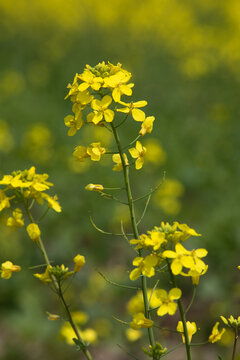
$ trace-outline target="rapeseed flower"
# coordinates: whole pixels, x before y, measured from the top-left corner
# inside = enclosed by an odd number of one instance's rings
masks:
[[[46,268],[46,269],[44,273],[35,273],[34,276],[39,279],[39,280],[45,284],[47,284],[51,282],[52,281],[49,271],[50,269],[51,271],[52,267],[53,266],[49,265]]]
[[[80,146],[82,145],[75,147],[75,149],[73,155],[75,160],[81,162],[85,161],[84,160],[90,156],[87,151],[87,148],[84,146]]]
[[[132,74],[125,71],[120,71],[113,75],[108,77],[104,79],[104,84],[108,87],[112,89],[112,96],[115,102],[119,102],[121,99],[121,95],[125,95],[130,96],[132,95],[132,89],[131,89],[134,85],[133,83],[129,84],[125,84],[130,80]]]
[[[146,117],[143,121],[141,126],[141,130],[139,132],[140,135],[142,136],[146,134],[147,133],[151,133],[153,128],[153,122],[155,121],[155,117],[153,116],[149,116],[151,117]]]
[[[131,323],[130,322],[130,327],[133,329],[137,330],[141,328],[150,328],[153,326],[154,322],[151,320],[145,317],[144,313],[141,312],[133,315],[133,319]]]
[[[169,291],[169,295],[164,289],[159,289],[155,291],[155,295],[156,297],[159,301],[159,307],[157,311],[157,315],[162,316],[166,314],[173,315],[174,315],[177,309],[177,305],[175,301],[173,300],[178,300],[181,296],[182,295],[182,291],[178,288],[173,288]]]
[[[214,343],[220,340],[221,340],[222,335],[223,335],[226,330],[224,327],[221,331],[219,331],[218,326],[219,326],[219,322],[215,322],[217,323],[213,326],[211,334],[208,339],[209,342]]]
[[[13,272],[17,272],[21,271],[21,267],[18,265],[14,265],[11,261],[7,261],[1,264],[1,266],[0,273],[1,271],[1,276],[3,279],[7,279],[11,278]]]
[[[91,87],[91,89],[97,91],[101,88],[103,81],[104,80],[100,77],[96,77],[92,72],[88,70],[84,70],[83,74],[79,75],[78,74],[78,79],[79,79],[83,82],[78,86],[78,90],[80,91],[84,91]]]
[[[37,224],[36,223],[32,223],[28,225],[26,229],[29,236],[31,240],[36,241],[38,241],[39,237],[41,234],[41,232]]]
[[[231,315],[228,319],[224,318],[226,317],[220,316],[221,319],[224,323],[226,325],[233,328],[240,328],[240,316],[237,318],[236,319]]]
[[[147,150],[146,149],[138,140],[136,143],[136,147],[134,148],[129,149],[129,151],[131,155],[135,160],[136,158],[135,165],[135,166],[137,170],[142,168],[144,161],[144,157]]]
[[[120,155],[121,154],[113,154],[112,158],[113,162],[117,163],[114,165],[112,170],[115,171],[121,171],[123,169],[122,162]],[[129,163],[126,155],[124,152],[123,156],[124,156],[125,165],[129,165]]]
[[[197,332],[197,327],[195,322],[191,322],[187,321],[186,323],[188,335],[189,341],[190,344],[193,335]],[[181,333],[183,343],[185,343],[185,337],[183,333],[184,332],[183,328],[183,324],[182,321],[179,321],[177,327],[177,331],[181,332],[182,334]]]
[[[6,224],[8,227],[19,228],[24,226],[24,219],[22,218],[23,214],[22,215],[22,210],[18,208],[15,208],[12,213],[12,217],[9,217]]]
[[[154,266],[156,266],[159,260],[157,256],[153,254],[152,254],[150,255],[149,255],[144,258],[140,257],[136,257],[132,262],[135,267],[136,265],[136,268],[131,272],[129,278],[133,281],[137,279],[142,275],[149,277],[151,277],[155,275],[155,271]]]
[[[142,101],[126,103],[121,101],[118,102],[126,107],[119,109],[116,110],[127,114],[132,114],[133,119],[136,121],[138,121],[143,122],[146,117],[144,112],[142,110],[138,109],[147,105],[147,101]]]
[[[74,271],[75,272],[81,271],[80,270],[83,266],[85,263],[85,257],[82,255],[79,254],[75,256],[74,259],[75,264]]]
[[[6,192],[0,189],[0,211],[1,211],[6,208],[9,208],[10,206],[10,200],[15,197],[13,196],[14,197],[9,197],[4,193]],[[1,181],[0,183],[1,185]]]
[[[87,148],[87,153],[91,158],[92,161],[100,161],[101,157],[106,151],[107,150],[103,147],[101,147],[101,143],[99,142],[95,143],[92,143],[90,147]]]
[[[191,251],[186,250],[180,243],[177,243],[175,247],[175,252],[171,250],[167,250],[163,252],[162,257],[167,258],[173,259],[171,265],[172,274],[177,275],[181,273],[183,267],[191,268],[195,265],[192,257],[191,256]]]
[[[98,184],[89,184],[85,186],[85,189],[91,191],[95,191],[100,192],[105,189],[104,188],[102,185]]]
[[[101,122],[104,118],[106,122],[112,122],[114,117],[114,111],[108,108],[112,101],[112,99],[109,95],[105,95],[101,100],[95,99],[92,101],[91,106],[94,111],[93,113],[88,114],[87,119],[88,122],[92,122],[96,125]]]
[[[72,136],[76,134],[79,129],[84,125],[84,122],[82,118],[82,114],[81,112],[77,112],[79,113],[75,115],[68,115],[64,118],[64,122],[66,126],[70,128],[68,131],[68,136]]]

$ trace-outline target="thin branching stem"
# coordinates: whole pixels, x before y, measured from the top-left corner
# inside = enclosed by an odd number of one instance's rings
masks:
[[[64,297],[61,287],[61,283],[57,281],[56,277],[54,275],[50,275],[51,279],[52,279],[53,287],[55,291],[60,299],[64,307],[67,318],[78,340],[84,345],[86,345],[85,344],[80,335],[77,327],[72,317],[69,307],[66,303]],[[39,235],[37,243],[42,253],[47,266],[50,266],[51,264],[46,251],[45,247],[41,238]],[[26,213],[31,223],[34,223],[34,219],[28,207],[24,197],[23,198],[24,205],[25,207]],[[89,351],[84,347],[83,346],[82,350],[85,356],[88,360],[92,360],[92,357]]]
[[[128,289],[135,290],[140,290],[141,288],[130,286],[125,285],[114,282],[110,280],[103,274],[99,271],[98,270],[99,275],[108,283],[114,286],[115,286]]]
[[[196,290],[197,286],[195,284],[194,286],[193,293],[191,299],[191,300],[186,310],[185,309],[185,314],[187,314],[187,313],[190,309],[194,301],[196,294]]]
[[[185,345],[187,357],[187,360],[191,360],[191,351],[190,344],[187,327],[186,320],[186,318],[182,303],[181,299],[178,299],[177,302],[179,311],[183,326],[183,330],[185,339]],[[170,263],[168,259],[166,259],[167,264],[172,283],[174,287],[177,287],[176,281],[174,276],[171,270]]]
[[[129,174],[129,167],[125,162],[123,151],[120,141],[119,134],[118,136],[117,130],[112,121],[111,125],[113,133],[118,149],[122,164],[123,168],[123,173],[126,190],[129,205],[129,210],[131,221],[133,232],[135,239],[139,239],[139,235],[137,225],[133,200],[130,183]],[[141,276],[142,284],[142,290],[144,302],[145,314],[146,318],[150,319],[148,299],[147,292],[147,281],[145,276]],[[156,346],[155,345],[153,330],[152,328],[148,328],[148,333],[149,341],[152,347]],[[142,256],[142,252],[140,249],[138,252],[140,257]]]

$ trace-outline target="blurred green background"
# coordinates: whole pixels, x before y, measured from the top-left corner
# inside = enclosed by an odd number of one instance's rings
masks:
[[[142,140],[149,150],[143,171],[132,173],[134,196],[141,196],[166,177],[165,182],[154,195],[147,214],[139,229],[142,233],[163,221],[177,221],[186,223],[203,235],[201,239],[194,240],[192,246],[206,247],[209,252],[207,260],[209,271],[201,280],[197,301],[191,311],[191,321],[196,321],[203,332],[194,341],[202,341],[219,315],[239,315],[240,279],[238,271],[240,247],[240,188],[239,183],[240,133],[239,110],[240,54],[240,4],[238,0],[147,0],[116,0],[112,1],[80,0],[0,1],[0,44],[1,48],[0,73],[0,175],[35,165],[38,172],[48,172],[63,209],[61,214],[48,213],[42,224],[44,238],[50,257],[58,263],[70,264],[76,253],[84,253],[88,264],[70,288],[68,296],[74,310],[80,309],[89,313],[89,326],[102,333],[95,351],[99,359],[124,359],[126,355],[116,347],[116,342],[130,348],[125,336],[125,328],[112,320],[112,315],[127,320],[126,303],[130,294],[106,284],[97,273],[98,269],[115,281],[126,283],[133,253],[122,239],[100,234],[90,224],[88,210],[98,226],[108,231],[119,231],[121,218],[127,223],[127,213],[124,207],[84,190],[85,185],[91,182],[111,186],[122,185],[121,173],[113,173],[111,159],[97,163],[75,163],[71,154],[76,145],[87,144],[102,137],[101,128],[92,133],[92,128],[84,127],[75,137],[68,137],[63,118],[72,112],[70,102],[63,100],[67,92],[66,85],[72,81],[76,72],[81,73],[86,63],[93,66],[102,61],[119,62],[133,74],[134,100],[148,100],[147,115],[155,115],[154,132]],[[1,261],[11,259],[26,269],[8,281],[2,280],[0,288],[0,359],[65,359],[70,353],[71,359],[80,358],[77,352],[63,342],[58,334],[61,323],[48,321],[45,311],[59,312],[59,306],[53,294],[35,280],[27,268],[42,262],[41,256],[28,240],[24,230],[14,233],[5,228],[2,216],[0,237]],[[227,335],[220,346],[201,349],[196,358],[216,358],[216,353],[227,351],[231,336]],[[130,124],[120,136],[126,144],[135,137],[138,124]],[[186,281],[187,287],[186,302],[191,294],[190,282]],[[131,345],[133,352],[140,347],[141,341]],[[110,138],[104,137],[105,145],[112,146]],[[140,203],[138,213],[140,215],[145,203]],[[172,317],[164,321],[175,326]],[[169,337],[168,342],[176,341],[175,337]],[[184,357],[179,351],[179,359]]]

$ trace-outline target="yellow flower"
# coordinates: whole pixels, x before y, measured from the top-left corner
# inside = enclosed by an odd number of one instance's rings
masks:
[[[240,328],[240,316],[237,318],[236,319],[231,315],[227,320],[225,317],[221,316],[220,317],[225,324],[233,328]]]
[[[84,160],[90,156],[87,151],[87,148],[84,146],[80,146],[82,145],[75,147],[75,149],[73,155],[75,160],[81,162],[85,161]]]
[[[9,199],[10,200],[14,197],[7,197],[4,191],[2,190],[0,190],[0,210],[1,212],[4,208],[8,208],[10,207],[10,203]]]
[[[87,148],[87,153],[91,158],[92,161],[100,161],[101,157],[101,155],[105,153],[106,151],[107,150],[103,147],[101,147],[101,143],[99,142],[96,143],[92,143],[91,145],[92,146]]]
[[[128,328],[125,333],[128,340],[132,342],[136,341],[140,338],[141,338],[143,334],[142,333],[140,330],[136,330],[131,328]]]
[[[66,322],[62,327],[60,331],[60,334],[65,340],[69,345],[75,345],[75,343],[72,338],[76,338],[76,335],[70,324]],[[79,333],[81,337],[84,342],[94,343],[97,342],[97,337],[98,337],[96,332],[94,329],[88,328],[84,330],[81,330],[78,328]]]
[[[57,195],[55,195],[52,197],[45,193],[43,195],[42,193],[42,197],[47,201],[47,204],[49,208],[54,210],[59,213],[60,211],[61,213],[62,209],[58,201],[58,199]]]
[[[149,116],[151,117],[146,117],[142,123],[141,128],[141,130],[139,132],[140,135],[142,136],[146,134],[147,133],[151,133],[153,128],[153,122],[155,121],[155,117],[153,116]]]
[[[78,86],[78,90],[80,91],[84,91],[90,87],[92,88],[92,90],[98,91],[100,88],[103,82],[103,79],[100,77],[96,77],[92,72],[88,70],[84,70],[83,74],[82,74],[77,77],[84,82]]]
[[[141,275],[141,274],[148,277],[151,277],[155,275],[155,271],[154,266],[156,266],[158,262],[158,258],[156,255],[152,254],[150,255],[149,255],[144,258],[140,257],[136,257],[133,261],[133,265],[136,266],[137,266],[130,274],[130,280],[134,281],[134,280],[138,279]]]
[[[190,344],[193,334],[195,334],[197,331],[197,327],[195,322],[191,322],[187,321],[186,326],[187,324],[187,329],[189,341]],[[185,337],[183,333],[184,329],[183,331],[183,325],[182,321],[179,321],[177,327],[177,331],[178,331],[182,333],[181,335],[182,337],[183,343],[185,343]]]
[[[136,159],[135,166],[137,170],[142,168],[144,161],[144,157],[147,150],[146,149],[138,140],[136,143],[136,147],[134,148],[129,149],[129,151],[132,157]]]
[[[204,269],[200,269],[195,267],[190,269],[188,272],[188,273],[181,272],[180,274],[183,276],[191,276],[192,278],[192,284],[194,285],[198,285],[199,283],[200,276],[204,275],[207,271],[208,269],[208,265],[205,265]]]
[[[102,185],[98,184],[89,184],[84,188],[87,190],[91,191],[95,191],[99,192],[99,191],[101,192],[104,188]]]
[[[1,276],[3,279],[7,279],[11,278],[13,272],[17,272],[21,271],[21,267],[17,265],[14,265],[11,261],[7,261],[1,264]]]
[[[160,316],[162,316],[168,313],[170,315],[174,315],[177,309],[177,305],[174,301],[174,300],[178,300],[181,297],[182,293],[180,289],[178,288],[173,288],[169,291],[169,295],[165,290],[161,289],[159,289],[155,291],[155,295],[158,300],[159,298],[160,305],[158,311],[157,309],[157,314]]]
[[[224,327],[221,331],[219,331],[218,326],[219,326],[219,322],[216,322],[216,323],[213,327],[211,334],[209,337],[208,341],[212,343],[214,343],[220,340],[222,336],[226,330]]]
[[[130,322],[130,327],[133,329],[137,330],[141,328],[151,328],[153,326],[154,322],[151,320],[146,318],[142,312],[138,313],[133,315],[133,319],[131,323]]]
[[[76,115],[68,115],[64,118],[64,122],[66,126],[70,128],[68,131],[68,136],[72,136],[76,134],[76,133],[84,124],[84,122],[82,118],[82,114],[80,110]]]
[[[132,74],[125,71],[120,71],[114,75],[111,76],[104,79],[104,82],[107,87],[112,88],[112,96],[115,102],[119,102],[122,94],[129,96],[133,95],[132,94],[132,89],[131,89],[134,85],[133,83],[129,84],[125,84],[130,80]]]
[[[91,106],[94,111],[93,113],[88,114],[87,119],[88,122],[92,122],[96,125],[104,118],[106,122],[112,122],[114,117],[114,111],[110,109],[108,109],[108,107],[111,103],[112,102],[112,98],[108,95],[105,96],[101,99],[103,100],[94,99],[91,104]]]
[[[22,217],[23,216],[22,211],[21,209],[17,208],[12,212],[12,214],[13,216],[8,218],[7,221],[6,225],[9,227],[17,228],[25,226],[24,225],[24,221]]]
[[[77,72],[75,76],[72,84],[68,84],[67,88],[69,88],[70,89],[68,93],[65,97],[64,100],[68,98],[68,97],[77,93],[78,91],[78,87],[79,85],[77,81],[78,79],[79,74],[78,76]]]
[[[167,243],[167,240],[165,238],[165,234],[156,230],[151,230],[153,231],[148,231],[148,233],[150,236],[149,238],[149,236],[145,238],[145,245],[147,246],[151,246],[155,252],[157,250],[161,247],[162,244]]]
[[[94,98],[94,96],[92,95],[90,95],[89,91],[86,90],[82,92],[79,92],[74,96],[71,97],[71,99],[74,103],[74,104],[72,109],[75,114],[79,111],[84,109]]]
[[[118,102],[122,105],[125,105],[125,107],[120,109],[117,109],[117,111],[129,114],[132,114],[133,119],[137,121],[143,122],[145,118],[146,117],[144,112],[142,110],[138,109],[147,105],[147,101],[142,101],[126,103],[121,101]]]
[[[75,256],[74,259],[75,264],[74,271],[75,272],[81,271],[80,270],[83,266],[85,263],[85,257],[79,254]]]
[[[112,157],[113,162],[117,163],[114,165],[112,170],[115,171],[121,171],[123,167],[122,165],[122,161],[120,155],[121,154],[114,154]],[[129,165],[127,157],[125,153],[124,154],[124,159],[126,167],[128,165]]]
[[[167,250],[163,252],[162,256],[168,258],[173,259],[172,263],[171,264],[171,269],[174,275],[177,275],[181,273],[182,269],[183,266],[189,268],[190,268],[194,267],[194,263],[193,258],[189,255],[191,255],[191,252],[187,250],[179,243],[177,243],[175,247],[175,252],[170,250]]]
[[[49,273],[49,270],[53,268],[52,267],[51,265],[48,265],[46,268],[45,272],[40,274],[41,273],[37,273],[33,275],[38,279],[45,284],[47,284],[51,282],[52,281]]]
[[[32,223],[28,225],[26,229],[31,240],[36,241],[37,241],[39,237],[41,234],[40,230],[37,224],[36,223]]]

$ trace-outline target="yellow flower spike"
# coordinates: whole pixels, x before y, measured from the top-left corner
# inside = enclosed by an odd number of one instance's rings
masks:
[[[219,331],[218,326],[219,326],[219,322],[215,322],[217,323],[213,326],[211,334],[208,339],[209,342],[214,343],[220,340],[221,340],[222,335],[223,335],[226,330],[224,327],[221,331]]]
[[[85,257],[79,254],[75,256],[73,260],[74,260],[75,264],[74,271],[75,272],[81,271],[79,270],[84,266],[85,262]]]
[[[133,315],[133,319],[131,323],[130,322],[130,327],[135,330],[137,330],[141,328],[151,328],[153,325],[155,323],[151,320],[146,318],[142,312],[138,313]]]
[[[99,142],[96,143],[92,143],[91,145],[92,146],[87,148],[87,153],[91,158],[92,161],[100,161],[101,157],[106,151],[107,150],[103,147],[101,147],[101,143]]]
[[[134,281],[135,280],[139,278],[142,275],[149,277],[151,277],[155,275],[155,271],[154,266],[156,266],[159,260],[157,256],[153,254],[149,255],[144,258],[140,257],[136,257],[132,262],[135,267],[136,265],[136,267],[130,274],[130,280]]]
[[[68,136],[72,136],[76,134],[79,129],[84,125],[84,122],[82,118],[82,114],[80,111],[78,114],[74,116],[72,115],[68,115],[64,118],[64,122],[66,126],[70,128],[68,131]]]
[[[195,322],[190,322],[188,321],[186,322],[188,335],[189,339],[189,344],[191,341],[192,337],[197,331],[197,327]],[[185,337],[183,333],[183,325],[182,321],[179,321],[177,327],[177,331],[178,331],[183,334],[181,334],[183,343],[185,343]]]
[[[108,108],[112,101],[112,98],[108,95],[107,95],[102,98],[102,100],[94,99],[91,104],[91,106],[94,111],[94,112],[89,114],[87,118],[87,122],[92,122],[96,125],[101,122],[104,118],[106,122],[112,122],[114,117],[114,111]]]
[[[221,316],[220,317],[223,322],[230,327],[234,328],[237,329],[235,328],[240,328],[240,316],[237,318],[236,319],[231,315],[227,320],[225,317]]]
[[[91,71],[87,70],[86,69],[83,73],[77,77],[84,82],[78,86],[78,90],[82,92],[83,91],[87,90],[90,86],[92,89],[93,90],[97,91],[101,88],[103,81],[104,80],[100,77],[96,77]]]
[[[23,214],[22,215],[22,210],[18,208],[16,208],[12,213],[13,216],[8,218],[7,221],[6,225],[9,227],[15,228],[19,228],[24,226],[24,219],[22,218]]]
[[[141,128],[141,130],[139,132],[140,135],[142,136],[146,134],[147,133],[151,133],[153,128],[153,122],[155,121],[155,117],[153,116],[149,116],[151,117],[146,117],[142,123]]]
[[[190,255],[191,255],[191,252],[187,250],[179,243],[177,243],[175,247],[175,252],[170,250],[167,250],[163,252],[162,256],[165,258],[173,259],[171,265],[171,269],[174,275],[177,275],[181,273],[183,266],[189,268],[191,268],[195,266],[193,259]]]
[[[38,241],[38,239],[41,234],[41,232],[37,224],[36,223],[32,223],[28,225],[26,229],[29,236],[31,240],[36,241]]]
[[[41,273],[35,273],[34,276],[39,279],[39,280],[45,284],[47,284],[51,282],[52,281],[49,273],[49,270],[53,268],[52,267],[51,265],[48,265],[46,268],[45,272],[40,274]]]
[[[142,168],[144,161],[144,157],[147,150],[146,149],[138,140],[136,143],[136,147],[134,148],[129,149],[129,151],[131,155],[135,160],[136,158],[135,167],[138,170]]]
[[[2,262],[0,271],[1,273],[1,278],[6,279],[12,278],[11,277],[13,272],[17,272],[21,271],[21,267],[17,265],[14,265],[11,261],[7,261],[3,263]]]
[[[104,187],[100,184],[89,184],[85,186],[85,189],[89,191],[93,191],[100,192],[104,190]]]
[[[136,121],[142,122],[144,121],[146,117],[144,112],[142,110],[138,109],[147,105],[147,101],[142,101],[126,103],[121,101],[118,102],[126,107],[119,109],[116,110],[127,114],[132,114],[133,119]]]
[[[113,168],[112,170],[115,171],[121,171],[123,168],[121,159],[120,154],[114,154],[112,157],[113,162],[115,162],[116,163]],[[124,158],[125,164],[126,166],[130,164],[129,163],[126,155],[124,152]]]
[[[159,300],[160,305],[158,311],[157,309],[157,314],[160,316],[164,316],[165,314],[174,315],[177,309],[177,304],[173,300],[177,300],[181,297],[182,293],[180,289],[178,288],[174,288],[169,291],[169,295],[165,290],[162,289],[156,290],[155,293],[156,298]]]
[[[80,146],[82,145],[75,147],[75,149],[73,155],[75,160],[81,162],[85,161],[84,160],[90,156],[87,151],[87,148],[84,146]]]

